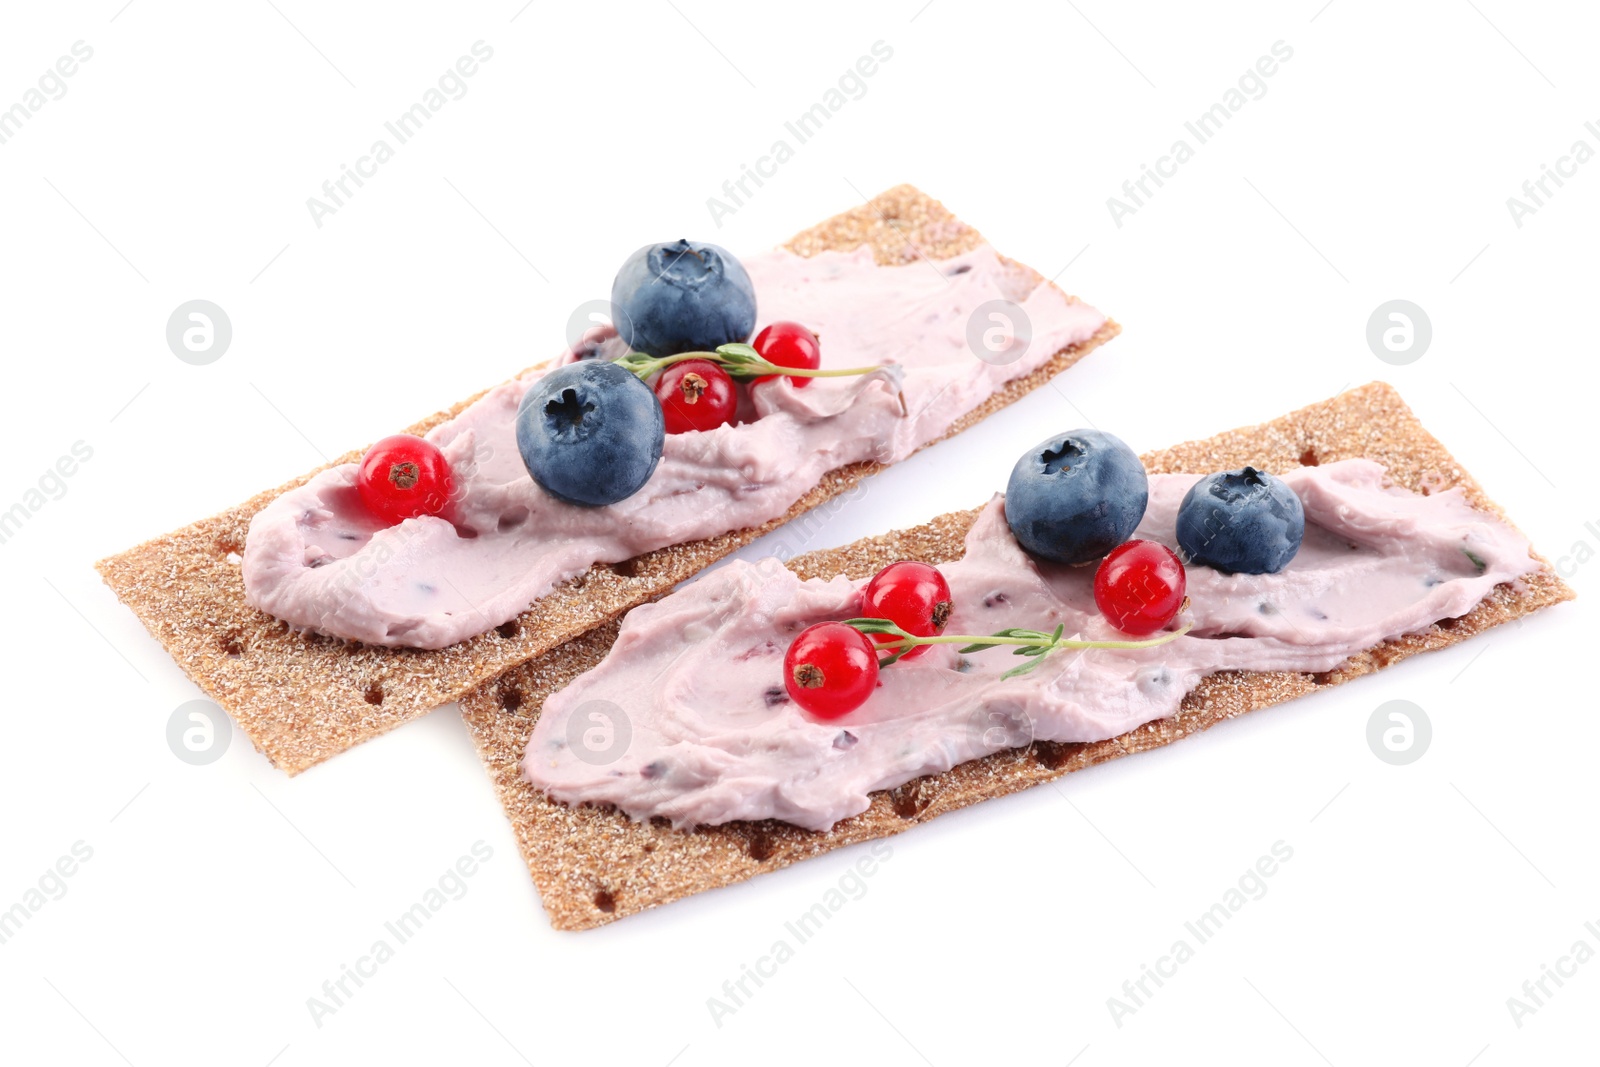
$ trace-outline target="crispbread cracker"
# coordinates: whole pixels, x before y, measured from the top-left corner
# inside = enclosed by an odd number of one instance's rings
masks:
[[[557,929],[586,929],[699,892],[737,882],[849,844],[894,834],[951,810],[1020,790],[1100,762],[1167,744],[1230,718],[1372,672],[1415,653],[1444,647],[1575,595],[1547,566],[1513,587],[1502,585],[1468,614],[1362,652],[1334,671],[1317,674],[1226,672],[1208,676],[1187,696],[1175,718],[1155,721],[1105,742],[1064,744],[1042,742],[984,757],[875,795],[870,809],[819,834],[771,819],[679,832],[659,820],[639,824],[610,809],[562,806],[547,799],[521,776],[519,764],[544,698],[602,660],[618,631],[615,621],[509,672],[463,700],[463,714],[512,823],[522,852],[552,923]],[[1385,464],[1394,483],[1423,492],[1461,486],[1473,505],[1504,517],[1388,385],[1375,382],[1263,425],[1233,431],[1142,456],[1148,471],[1206,473],[1253,464],[1271,471],[1362,456]],[[958,558],[976,510],[947,514],[925,525],[798,557],[786,564],[803,577],[865,576],[900,558],[940,563]]]
[[[198,686],[223,707],[274,765],[292,775],[464,695],[474,687],[662,593],[730,552],[856,485],[883,465],[867,461],[830,472],[783,516],[758,527],[664,548],[615,565],[601,564],[542,598],[513,622],[446,649],[431,651],[365,646],[297,632],[246,604],[238,565],[227,558],[241,552],[251,518],[278,495],[309,480],[320,468],[229,510],[99,562],[96,569]],[[982,245],[983,237],[921,191],[904,184],[796,236],[783,246],[802,256],[869,245],[883,265],[945,259]],[[1035,389],[1120,331],[1109,318],[1095,336],[1060,351],[1033,373],[1014,380],[952,425],[942,439],[958,433]],[[407,428],[418,435],[454,416],[479,397],[475,396]],[[361,448],[339,457],[334,463],[357,462],[366,450]],[[1029,269],[1036,283],[1051,284]]]

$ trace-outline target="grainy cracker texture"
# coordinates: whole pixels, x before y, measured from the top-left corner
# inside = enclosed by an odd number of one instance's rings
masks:
[[[1016,791],[1110,759],[1165,745],[1233,717],[1367,674],[1413,654],[1444,647],[1574,596],[1547,566],[1514,588],[1502,585],[1469,613],[1364,651],[1336,670],[1319,674],[1226,672],[1209,676],[1186,697],[1178,714],[1100,743],[1038,743],[983,758],[875,795],[870,809],[820,834],[772,820],[680,832],[658,822],[637,823],[612,810],[553,804],[521,777],[519,763],[544,698],[602,660],[617,632],[615,621],[504,674],[463,700],[464,717],[513,825],[523,855],[556,929],[587,929],[702,891],[728,885],[846,845],[895,834],[949,811]],[[1373,383],[1260,426],[1239,429],[1143,456],[1149,471],[1203,473],[1253,464],[1270,471],[1364,456],[1385,464],[1394,483],[1425,493],[1460,485],[1473,505],[1504,517],[1388,385]],[[977,510],[947,514],[925,525],[798,557],[787,565],[803,577],[866,576],[893,561],[910,558],[937,563],[958,558]]]
[[[251,517],[278,495],[309,480],[316,470],[234,507],[96,564],[106,582],[205,693],[220,704],[273,764],[292,775],[464,695],[472,688],[659,595],[730,552],[856,485],[881,466],[870,462],[836,469],[779,518],[758,527],[663,549],[614,565],[598,565],[545,597],[514,621],[448,649],[427,651],[364,646],[296,632],[246,604],[239,566],[228,557],[241,552]],[[785,247],[803,256],[870,245],[881,264],[947,259],[983,244],[981,235],[914,187],[900,186],[794,237]],[[1094,337],[1060,351],[1033,373],[1015,380],[955,423],[945,437],[958,433],[1038,387],[1119,332],[1109,319]],[[473,397],[405,429],[418,435],[456,414],[477,398]],[[365,448],[342,455],[335,463],[358,461]],[[1036,282],[1049,283],[1019,264]]]

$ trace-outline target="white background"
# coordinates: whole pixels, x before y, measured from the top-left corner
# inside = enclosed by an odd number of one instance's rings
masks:
[[[290,781],[236,736],[221,762],[193,768],[167,749],[167,717],[199,692],[98,581],[92,561],[248,497],[554,353],[573,307],[607,293],[615,266],[640,243],[686,235],[754,251],[903,180],[917,183],[1016,256],[1118,318],[1125,335],[1007,412],[879,477],[810,540],[822,548],[986,500],[1023,449],[1050,433],[1091,422],[1142,450],[1265,419],[1373,378],[1387,378],[1582,592],[1596,590],[1600,513],[1593,474],[1595,260],[1600,161],[1587,164],[1518,228],[1505,202],[1600,119],[1592,10],[1491,0],[1205,5],[933,3],[768,5],[662,0],[625,5],[215,3],[102,0],[8,8],[0,38],[0,107],[11,105],[79,39],[95,54],[0,151],[0,291],[8,423],[0,511],[81,439],[94,455],[0,552],[10,693],[0,755],[0,909],[15,903],[79,840],[94,854],[0,951],[0,1059],[90,1064],[531,1063],[1375,1063],[1503,1064],[1592,1060],[1600,962],[1588,963],[1518,1028],[1505,1001],[1600,923],[1592,598],[1168,748],[950,816],[898,839],[867,889],[719,1029],[705,1007],[858,859],[846,851],[581,935],[552,932],[462,724],[447,708]],[[318,229],[305,205],[480,38],[495,54],[416,138]],[[441,913],[319,1028],[308,1000],[480,839],[494,855]],[[881,39],[894,54],[827,126],[719,229],[704,204]],[[1105,203],[1281,39],[1294,56],[1140,211],[1115,226]],[[1281,839],[1294,855],[1220,934],[1119,1028],[1106,1004]],[[1414,700],[1433,720],[1433,746],[1412,766],[1387,766],[1366,747],[1367,718],[1388,699]],[[226,308],[235,339],[214,365],[182,364],[164,343],[168,314],[195,297]],[[1390,367],[1367,349],[1367,316],[1392,297],[1425,307],[1435,338],[1417,363]]]

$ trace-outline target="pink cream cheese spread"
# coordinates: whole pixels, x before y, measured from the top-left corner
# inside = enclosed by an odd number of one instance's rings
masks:
[[[798,320],[820,335],[823,369],[892,364],[894,369],[863,376],[815,379],[803,390],[779,381],[753,387],[734,425],[667,437],[660,464],[640,492],[606,508],[581,508],[552,498],[529,477],[515,444],[514,417],[523,394],[545,371],[535,370],[494,390],[426,435],[450,461],[459,493],[449,517],[419,517],[389,527],[367,514],[355,491],[358,463],[336,465],[279,497],[253,518],[242,557],[247,602],[298,629],[376,645],[441,649],[503,624],[565,581],[600,563],[619,562],[657,548],[756,526],[783,514],[829,471],[862,460],[896,463],[931,441],[1008,382],[1039,367],[1064,347],[1087,340],[1104,324],[1104,315],[1001,259],[986,246],[937,264],[878,266],[868,248],[804,258],[780,250],[744,260],[757,294],[762,322]],[[968,344],[969,321],[984,303],[1002,298],[1021,306],[1031,324],[1031,340],[994,332],[988,320],[984,360]],[[602,332],[577,345],[620,356],[622,348]],[[570,349],[556,363],[578,358]]]
[[[870,794],[1031,739],[1061,742],[1101,741],[1177,711],[1184,696],[1208,673],[1226,670],[1313,672],[1331,670],[1360,650],[1468,612],[1496,587],[1538,569],[1526,538],[1493,516],[1470,507],[1458,489],[1425,496],[1388,485],[1383,466],[1354,458],[1282,475],[1304,504],[1307,523],[1302,549],[1282,572],[1268,575],[1229,575],[1198,565],[1187,569],[1191,632],[1162,646],[1135,650],[1056,650],[1033,672],[1002,682],[1000,675],[1018,662],[1003,646],[961,656],[950,643],[882,669],[879,687],[860,709],[832,722],[812,719],[787,699],[781,671],[787,644],[808,624],[857,616],[862,579],[802,580],[774,560],[732,563],[627,616],[608,658],[546,701],[521,766],[526,777],[558,801],[611,803],[635,818],[664,817],[680,828],[770,817],[819,831],[868,808]],[[1045,565],[1023,552],[1010,534],[999,495],[981,513],[966,539],[964,558],[941,566],[954,598],[946,633],[984,635],[1009,627],[1054,629],[1089,640],[1123,639],[1095,609],[1092,568]],[[1176,511],[1194,475],[1152,475],[1148,510],[1135,536],[1174,546]]]

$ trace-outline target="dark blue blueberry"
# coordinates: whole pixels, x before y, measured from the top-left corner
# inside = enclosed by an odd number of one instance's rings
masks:
[[[665,436],[663,410],[653,392],[635,374],[612,362],[591,360],[558,367],[533,385],[524,396],[516,417],[516,439],[523,461],[534,480],[554,496],[569,503],[586,506],[605,506],[634,494],[646,483],[661,457]]]
[[[628,258],[615,277],[611,297],[614,319],[622,338],[632,349],[658,358],[688,351],[712,351],[722,344],[748,341],[756,323],[756,298],[748,273],[734,256],[716,245],[679,241],[644,246]]]
[[[1272,475],[1247,466],[1239,470],[1215,473],[1199,480],[1183,498],[1176,520],[1176,539],[1186,563],[1205,565],[1226,573],[1273,574],[1283,569],[1299,551],[1306,523],[1302,503],[1286,483]]]
[[[1092,562],[1129,538],[1144,515],[1148,499],[1147,475],[1137,455],[1116,436],[1093,430],[1077,430],[1043,441],[1018,459],[1007,484],[1005,507],[1009,527],[1022,548],[1038,558],[1069,564]]]

